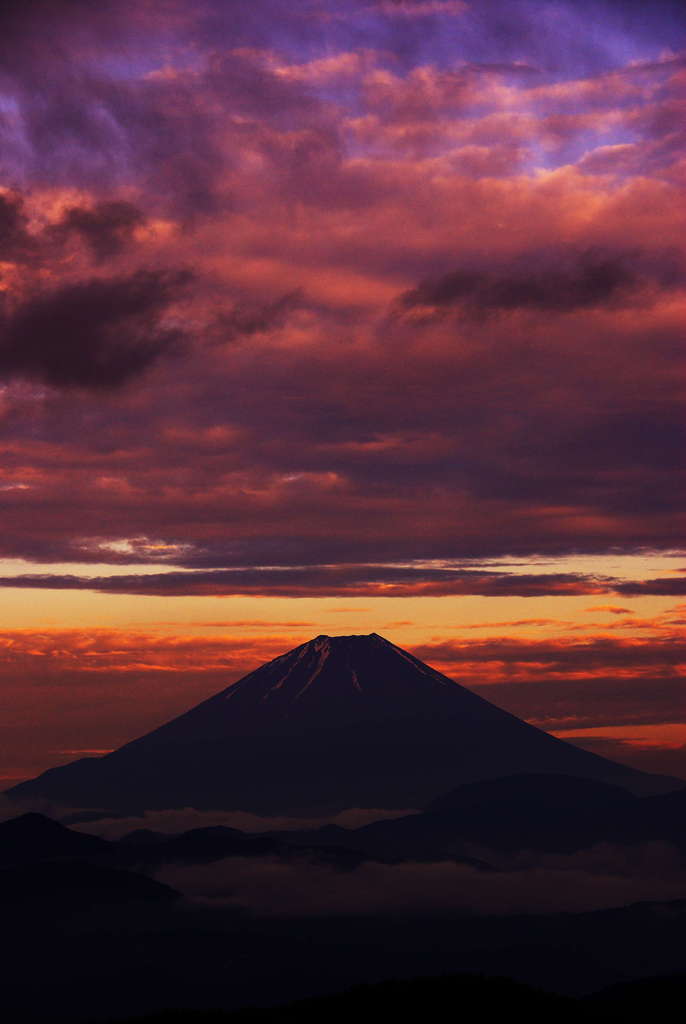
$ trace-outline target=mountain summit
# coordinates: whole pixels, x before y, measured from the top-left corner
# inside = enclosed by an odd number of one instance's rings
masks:
[[[349,807],[400,808],[418,807],[461,784],[526,772],[564,774],[612,782],[641,793],[659,789],[662,781],[576,748],[520,720],[474,694],[378,634],[333,637],[321,635],[266,664],[174,720],[102,758],[86,758],[49,771],[8,791],[9,798],[24,800],[45,799],[73,807],[91,807],[125,812],[184,807],[276,813],[328,812]]]
[[[168,740],[179,729],[184,734],[189,727],[209,737],[235,730],[242,736],[247,726],[274,729],[337,727],[346,723],[394,719],[456,709],[460,700],[462,712],[466,711],[465,702],[476,705],[480,699],[376,633],[367,635],[335,636],[321,635],[266,664],[157,732]]]

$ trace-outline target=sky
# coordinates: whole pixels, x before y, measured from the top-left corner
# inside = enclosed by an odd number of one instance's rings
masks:
[[[637,766],[686,777],[686,560],[684,512],[686,259],[686,14],[679,0],[299,0],[25,0],[0,7],[0,704],[0,785],[87,754],[105,752],[169,719],[266,660],[320,633],[381,633],[497,704],[552,732]]]

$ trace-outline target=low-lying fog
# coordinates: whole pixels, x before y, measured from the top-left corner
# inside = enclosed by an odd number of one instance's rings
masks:
[[[574,912],[613,907],[646,900],[665,901],[686,898],[686,868],[677,851],[666,843],[651,843],[627,849],[604,844],[571,856],[536,856],[536,863],[524,854],[515,857],[508,870],[482,871],[455,862],[382,864],[371,861],[349,871],[304,861],[287,863],[274,858],[231,858],[204,865],[169,865],[159,870],[155,876],[193,899],[241,906],[259,915],[275,916],[306,915],[343,915],[389,913],[435,913],[465,911],[487,914]]]

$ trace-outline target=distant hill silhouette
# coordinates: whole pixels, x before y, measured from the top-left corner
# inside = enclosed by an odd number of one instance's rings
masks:
[[[502,778],[485,780],[461,786],[429,802],[424,810],[428,812],[462,812],[499,804],[504,811],[509,803],[519,807],[531,806],[538,812],[574,812],[604,807],[635,805],[632,794],[622,787],[596,780],[556,774],[518,774]]]
[[[110,860],[114,857],[117,863],[153,866],[172,863],[200,864],[233,857],[272,858],[287,860],[303,859],[346,869],[351,869],[368,859],[364,854],[359,854],[354,850],[324,843],[291,842],[288,835],[282,838],[244,833],[235,829],[219,826],[195,829],[179,834],[166,835],[145,830],[126,835],[116,844],[112,844],[108,854]]]
[[[82,833],[72,830],[42,814],[28,813],[0,823],[0,866],[31,863],[64,858],[82,858],[86,859],[106,854],[110,845],[104,840],[92,835]]]
[[[523,850],[570,853],[604,842],[627,845],[656,841],[669,842],[686,855],[686,788],[672,793],[639,798],[620,787],[593,780],[554,775],[524,774],[464,785],[429,803],[425,812],[371,823],[355,830],[331,826],[310,830],[274,834],[295,843],[348,847],[371,858],[393,860],[428,860],[457,859],[468,862],[473,846],[501,852]]]
[[[18,865],[0,870],[0,904],[6,914],[12,911],[25,915],[29,912],[47,914],[92,910],[105,906],[121,907],[127,904],[171,902],[180,896],[170,887],[140,874],[96,864],[77,861],[66,861]]]
[[[107,841],[70,829],[39,814],[25,814],[0,825],[0,865],[29,865],[47,861],[78,860],[118,868],[152,870],[164,864],[201,864],[231,858],[273,858],[283,861],[304,860],[349,871],[369,860],[384,862],[454,860],[479,869],[494,870],[494,862],[489,855],[525,850],[546,853],[573,853],[603,842],[627,846],[656,841],[669,843],[686,857],[686,790],[640,798],[615,785],[567,776],[526,774],[464,785],[431,802],[423,812],[382,820],[351,830],[337,826],[254,834],[223,826],[194,829],[174,835],[140,829],[116,841]]]
[[[376,634],[365,636],[319,637],[267,663],[232,686],[156,730],[99,759],[84,759],[52,770],[7,792],[13,800],[47,799],[63,805],[130,811],[185,806],[270,813],[322,813],[350,807],[417,808],[454,786],[521,773],[568,775],[611,782],[636,792],[653,792],[678,787],[679,782],[633,770],[561,741],[503,711]]]

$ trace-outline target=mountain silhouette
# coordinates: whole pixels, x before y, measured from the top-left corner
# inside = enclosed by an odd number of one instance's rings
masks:
[[[28,913],[42,915],[69,914],[83,910],[91,911],[104,906],[121,907],[128,904],[172,902],[180,897],[173,888],[138,873],[80,861],[50,861],[45,863],[17,865],[0,870],[0,898],[4,913],[17,913],[22,916]]]
[[[125,813],[176,807],[251,811],[261,813],[327,813],[349,807],[416,808],[459,785],[521,773],[569,775],[614,783],[637,793],[666,790],[680,783],[636,771],[565,743],[494,706],[380,636],[319,636],[258,668],[233,685],[157,729],[102,758],[81,759],[12,788],[6,795],[16,800],[46,800],[69,807],[110,809]]]
[[[490,864],[488,851],[506,853],[520,850],[569,854],[603,843],[626,846],[652,842],[668,843],[681,852],[686,853],[686,828],[683,811],[686,806],[686,788],[674,794],[637,797],[623,787],[596,780],[553,774],[522,774],[467,784],[430,803],[424,811],[389,820],[380,820],[352,830],[329,825],[319,829],[271,833],[276,838],[288,839],[291,843],[314,847],[318,844],[352,850],[358,855],[380,860],[400,861],[415,860],[435,861],[459,859],[463,862],[478,851],[482,863]]]
[[[33,863],[52,860],[96,857],[105,853],[110,845],[106,841],[95,836],[74,831],[42,814],[36,813],[28,813],[0,824],[0,866]]]

